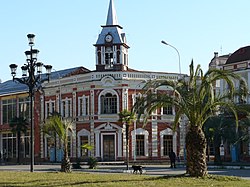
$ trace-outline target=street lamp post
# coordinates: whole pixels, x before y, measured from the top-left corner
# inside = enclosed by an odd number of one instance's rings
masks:
[[[175,50],[177,52],[178,56],[179,69],[179,73],[181,77],[181,65],[180,58],[180,54],[176,47],[175,47],[168,43],[163,40],[160,42],[168,46],[169,46]],[[179,76],[179,78],[180,78],[180,77]]]
[[[58,106],[58,113],[61,114],[61,97],[62,99],[61,92],[61,76],[59,72],[54,69],[53,69],[56,74],[57,72],[57,75],[59,80],[58,84],[59,82],[59,91]],[[54,141],[55,145],[54,146],[55,150],[54,154],[55,158],[55,162],[57,162],[57,136],[55,131],[54,133],[55,139],[55,143]],[[62,116],[60,114],[60,116],[62,120]]]
[[[166,42],[167,41],[162,40],[161,43],[163,43],[165,45],[169,46],[175,50],[177,52],[178,56],[179,70],[179,79],[181,79],[181,65],[180,58],[180,54],[177,48]],[[186,158],[185,154],[186,155],[185,141],[184,143],[183,147],[184,146],[183,151],[184,161]],[[181,128],[183,128],[183,130],[185,130],[185,126]],[[181,132],[184,134],[185,134],[185,132]]]
[[[25,64],[21,67],[22,71],[22,78],[16,78],[16,72],[18,65],[14,64],[9,65],[9,66],[11,70],[11,74],[13,77],[13,81],[16,81],[22,84],[23,84],[27,85],[29,90],[30,104],[30,160],[30,172],[34,172],[34,129],[33,112],[34,108],[33,103],[34,89],[41,85],[44,81],[49,81],[49,79],[52,67],[51,65],[45,65],[41,62],[37,62],[37,55],[40,51],[36,49],[33,49],[35,35],[33,34],[29,34],[27,35],[29,43],[30,49],[30,50],[25,51],[25,54],[27,58]],[[48,78],[42,79],[42,75],[41,77],[43,67],[47,68],[46,69],[46,73],[47,77]]]

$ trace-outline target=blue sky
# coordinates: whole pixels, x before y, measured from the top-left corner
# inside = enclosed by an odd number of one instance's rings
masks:
[[[130,47],[129,52],[129,67],[135,69],[142,70],[174,72],[178,73],[179,69],[178,64],[178,57],[176,52],[173,48],[161,44],[161,40],[164,40],[177,48],[180,54],[182,73],[188,73],[188,66],[193,58],[195,64],[200,64],[205,71],[216,50],[221,55],[232,53],[241,47],[249,45],[250,41],[250,24],[249,13],[250,1],[246,0],[213,0],[205,1],[191,0],[187,1],[181,0],[114,0],[119,23],[126,34],[128,43]],[[11,79],[9,64],[16,63],[21,67],[25,62],[25,58],[24,51],[29,49],[26,35],[33,32],[36,36],[35,47],[40,50],[38,59],[44,63],[53,65],[53,69],[58,70],[79,66],[83,66],[91,70],[95,70],[95,50],[93,45],[96,41],[101,29],[101,25],[105,25],[108,10],[109,0],[27,0],[23,1],[19,0],[10,0],[6,1],[1,1],[0,10],[1,36],[0,34],[0,80],[5,81]],[[21,77],[21,71],[17,74]]]

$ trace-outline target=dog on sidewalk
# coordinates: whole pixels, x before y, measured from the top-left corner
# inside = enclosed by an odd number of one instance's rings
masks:
[[[137,175],[138,171],[141,175],[142,173],[142,166],[138,165],[132,165],[133,173],[136,173]]]

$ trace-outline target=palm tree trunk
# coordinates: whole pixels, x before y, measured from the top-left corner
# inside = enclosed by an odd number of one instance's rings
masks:
[[[17,161],[18,164],[20,164],[20,157],[21,153],[20,155],[21,149],[21,133],[19,132],[17,132],[17,142],[18,146],[17,144],[18,148]]]
[[[71,165],[70,160],[68,156],[68,145],[66,140],[64,143],[64,155],[63,160],[61,164],[61,171],[64,172],[71,172]]]
[[[187,159],[187,163],[186,170],[187,174],[194,177],[201,177],[207,175],[207,171],[206,154],[206,139],[203,130],[199,127],[195,126],[191,126],[186,136]]]
[[[128,171],[129,169],[129,126],[130,125],[126,124],[126,167]]]

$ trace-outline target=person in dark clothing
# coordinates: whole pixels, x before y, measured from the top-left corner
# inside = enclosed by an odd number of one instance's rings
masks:
[[[173,167],[176,168],[176,164],[175,163],[176,159],[176,155],[174,151],[172,149],[171,152],[169,154],[170,161],[171,167],[172,169]]]

